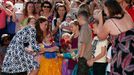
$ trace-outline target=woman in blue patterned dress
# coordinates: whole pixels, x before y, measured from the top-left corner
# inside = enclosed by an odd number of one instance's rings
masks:
[[[30,74],[28,75],[32,75],[36,74],[33,72],[37,72],[36,70],[39,66],[37,62],[34,61],[34,56],[28,52],[28,51],[24,49],[29,45],[31,45],[32,49],[36,52],[37,52],[41,49],[40,48],[37,44],[36,42],[36,38],[41,40],[42,42],[43,38],[43,32],[46,31],[47,25],[46,27],[46,23],[48,23],[47,19],[43,18],[39,18],[36,23],[35,25],[29,25],[23,29],[17,32],[15,36],[14,36],[7,49],[7,53],[6,54],[3,62],[2,71],[1,75],[27,75],[29,71]],[[33,19],[29,20],[30,23],[30,21],[34,22],[36,20],[31,20]]]

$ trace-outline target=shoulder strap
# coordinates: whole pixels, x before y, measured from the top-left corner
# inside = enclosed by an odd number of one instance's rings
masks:
[[[121,30],[113,20],[111,19],[114,24],[121,33],[122,31]]]

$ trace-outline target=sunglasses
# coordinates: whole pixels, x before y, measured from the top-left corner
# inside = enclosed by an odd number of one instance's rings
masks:
[[[50,8],[50,6],[42,6],[45,8]]]
[[[7,5],[6,8],[11,7],[11,5]]]

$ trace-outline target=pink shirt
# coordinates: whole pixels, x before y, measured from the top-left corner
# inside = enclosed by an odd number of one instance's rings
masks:
[[[5,28],[6,24],[6,12],[1,9],[0,8],[1,13],[0,11],[0,29],[1,29]]]

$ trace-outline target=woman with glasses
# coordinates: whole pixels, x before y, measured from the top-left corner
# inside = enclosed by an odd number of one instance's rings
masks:
[[[48,1],[44,1],[44,3],[42,5],[43,16],[45,16],[48,20],[50,24],[51,25],[52,23],[53,18],[53,14],[52,10],[53,12],[52,8],[52,4]],[[50,27],[51,30],[51,26],[50,25]]]

